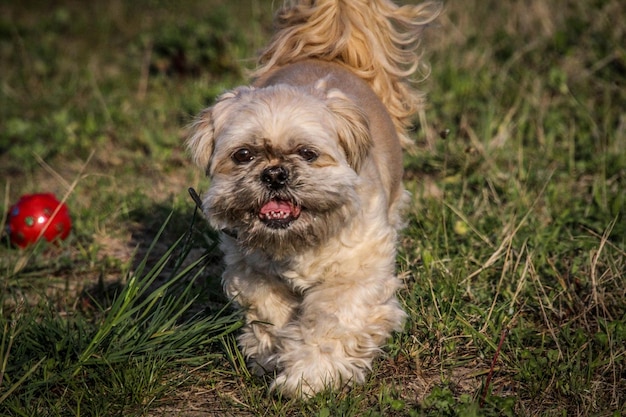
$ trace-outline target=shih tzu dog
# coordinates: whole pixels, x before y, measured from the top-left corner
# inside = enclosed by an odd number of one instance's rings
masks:
[[[272,388],[287,396],[309,396],[327,388],[334,389],[364,381],[372,361],[392,332],[401,330],[405,315],[395,295],[400,283],[395,273],[396,239],[402,223],[401,210],[407,196],[402,184],[402,148],[410,143],[405,130],[423,97],[404,80],[420,65],[416,50],[421,30],[436,18],[441,6],[433,3],[398,6],[387,0],[295,0],[287,1],[276,17],[277,32],[269,45],[262,53],[251,84],[222,94],[213,106],[202,111],[193,124],[187,144],[195,161],[210,177],[210,186],[203,199],[203,208],[210,225],[220,231],[226,267],[222,279],[226,294],[245,311],[246,324],[238,341],[254,373],[276,373]]]

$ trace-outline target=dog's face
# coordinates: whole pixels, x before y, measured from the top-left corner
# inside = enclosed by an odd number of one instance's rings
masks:
[[[282,258],[319,244],[347,225],[358,208],[358,187],[362,187],[359,171],[372,145],[367,121],[362,111],[338,90],[325,91],[323,85],[308,90],[282,85],[258,89],[243,87],[220,97],[214,106],[203,111],[193,126],[188,145],[196,163],[207,171],[212,183],[204,199],[204,210],[212,226],[219,230],[229,231],[236,236],[239,244],[247,249],[260,249],[275,258]]]

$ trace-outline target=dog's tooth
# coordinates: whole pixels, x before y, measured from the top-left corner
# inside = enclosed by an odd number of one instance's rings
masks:
[[[262,214],[262,217],[267,220],[284,220],[289,219],[292,215],[291,211],[277,210],[275,211],[269,211],[265,213]]]

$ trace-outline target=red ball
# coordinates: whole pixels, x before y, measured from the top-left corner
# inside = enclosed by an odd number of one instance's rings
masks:
[[[65,239],[69,235],[71,228],[71,221],[68,209],[66,205],[59,202],[52,193],[37,193],[39,194],[23,195],[18,202],[10,208],[8,216],[7,227],[7,231],[13,244],[23,248],[34,243],[42,236],[49,242],[58,239]]]

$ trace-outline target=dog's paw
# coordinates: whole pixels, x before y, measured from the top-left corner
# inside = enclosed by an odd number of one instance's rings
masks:
[[[350,386],[354,383],[363,383],[369,365],[369,361],[357,358],[351,358],[340,354],[332,348],[321,346],[301,346],[300,349],[289,352],[280,356],[279,363],[282,371],[278,374],[271,387],[272,391],[280,392],[283,396],[291,398],[295,397],[304,398],[310,397],[324,390],[335,390]]]
[[[345,385],[349,385],[349,380],[344,384],[341,383],[341,378],[332,377],[327,374],[318,373],[314,374],[310,373],[306,376],[291,373],[288,369],[280,373],[272,383],[270,390],[279,393],[283,396],[289,398],[308,398],[312,397],[318,393],[327,390],[336,389],[340,386]]]

